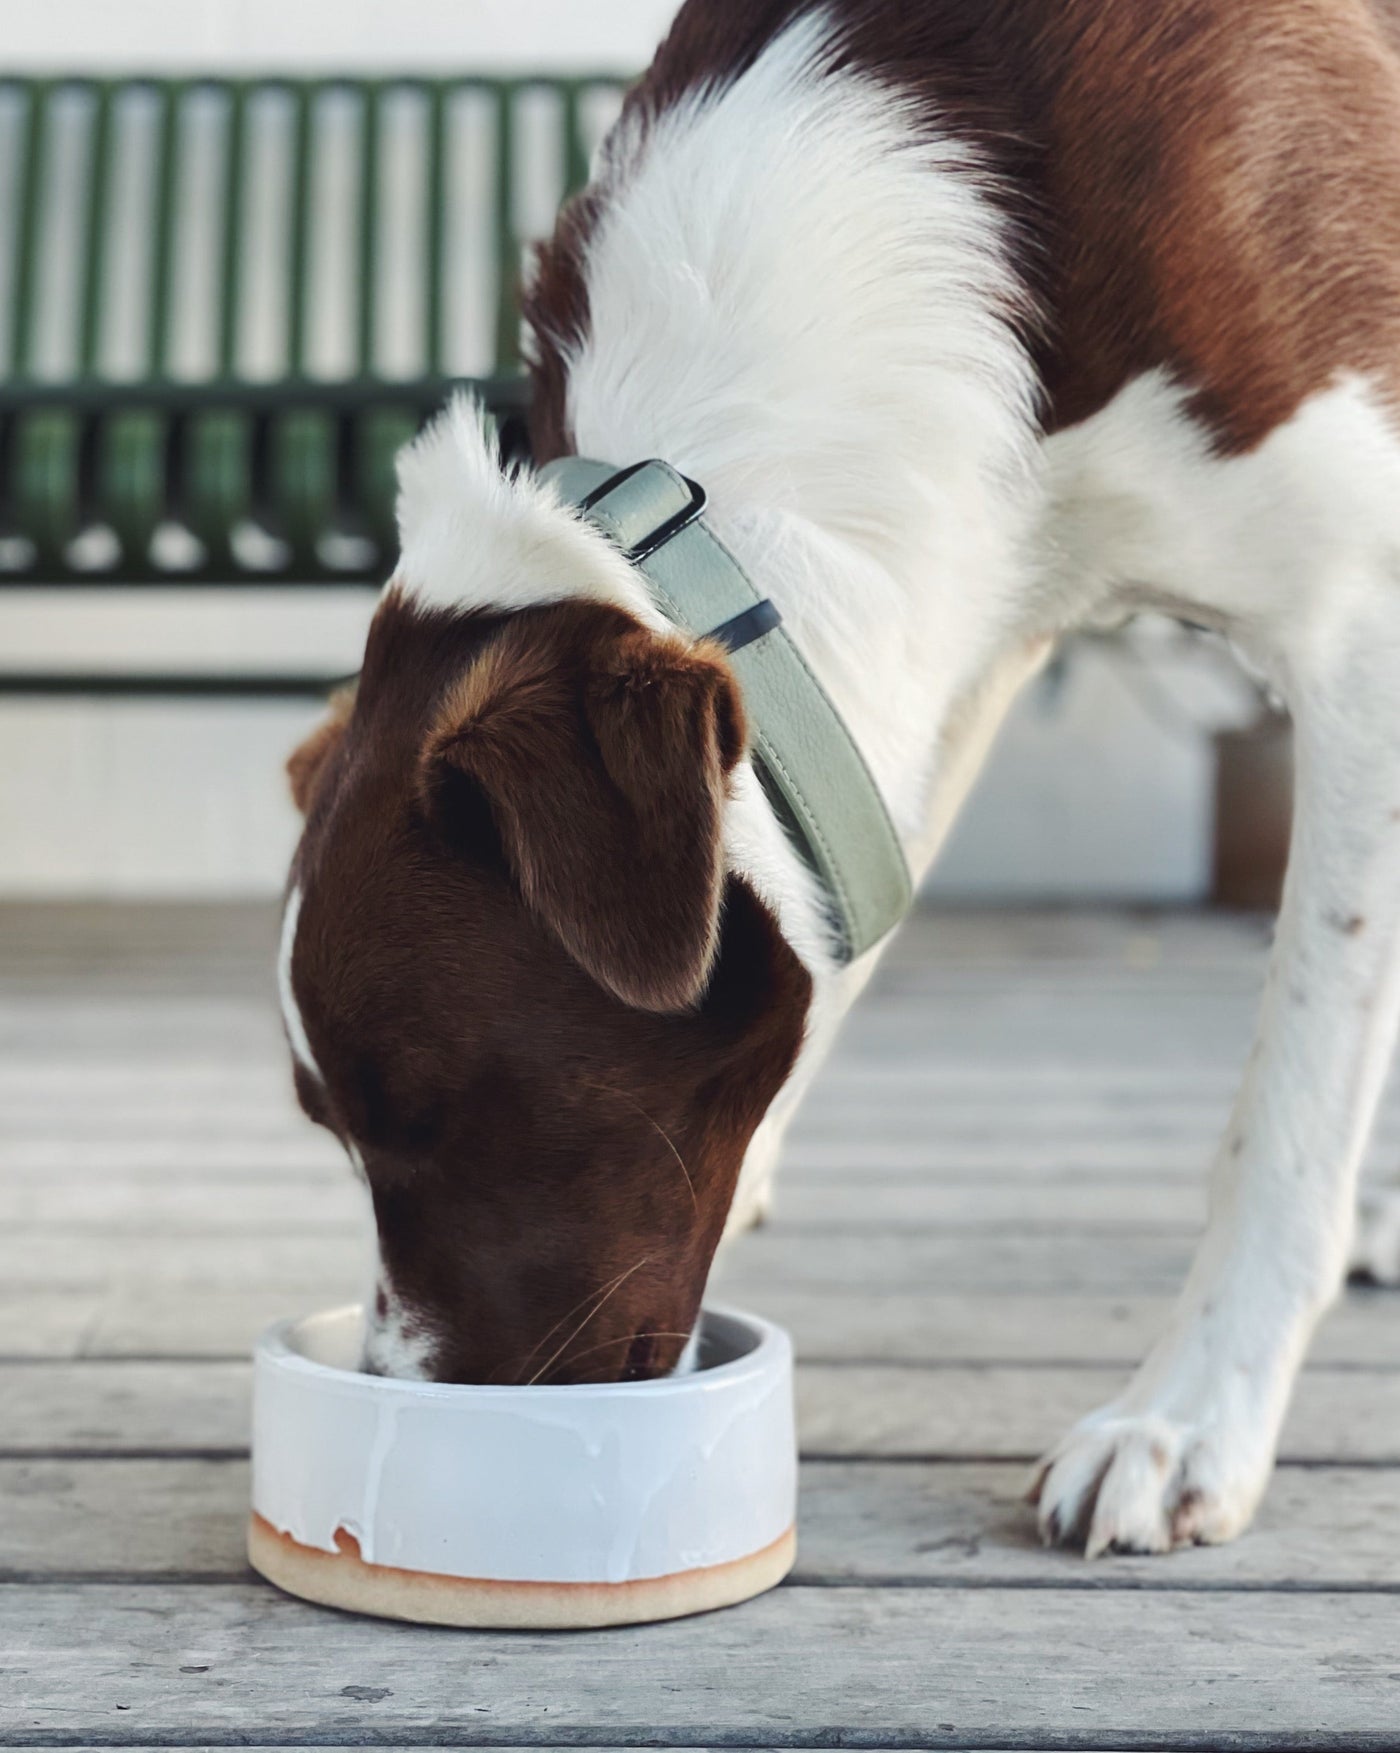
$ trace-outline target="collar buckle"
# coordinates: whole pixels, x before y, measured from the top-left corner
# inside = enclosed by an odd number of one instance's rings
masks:
[[[632,546],[622,550],[625,558],[633,564],[640,564],[704,514],[708,499],[702,485],[674,470],[671,475],[683,482],[689,495],[688,503],[637,540]],[[578,503],[578,509],[585,514],[629,480],[653,466],[653,459],[646,459],[611,475]]]

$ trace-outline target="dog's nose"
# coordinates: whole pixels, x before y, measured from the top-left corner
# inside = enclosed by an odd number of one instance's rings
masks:
[[[648,1379],[657,1374],[656,1360],[658,1344],[655,1332],[649,1328],[644,1328],[635,1335],[628,1350],[621,1377],[625,1381],[635,1381]]]

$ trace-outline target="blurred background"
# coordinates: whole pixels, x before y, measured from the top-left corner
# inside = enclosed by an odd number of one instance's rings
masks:
[[[392,455],[457,377],[483,380],[509,431],[518,427],[516,299],[521,264],[676,9],[673,0],[484,0],[349,8],[322,0],[52,1],[8,17],[0,86],[0,896],[268,895],[280,887],[295,829],[279,770],[329,682],[354,670],[377,587],[393,565]],[[1141,623],[1124,635],[1077,641],[1021,703],[932,883],[940,899],[990,902],[1267,903],[1277,882],[1287,810],[1287,738],[1220,647],[1180,629]]]

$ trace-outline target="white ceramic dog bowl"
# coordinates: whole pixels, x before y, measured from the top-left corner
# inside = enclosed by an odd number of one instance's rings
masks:
[[[584,1627],[662,1619],[730,1605],[780,1582],[795,1557],[796,1458],[790,1341],[784,1331],[745,1313],[705,1310],[697,1371],[641,1384],[455,1386],[395,1380],[358,1373],[362,1311],[349,1306],[272,1327],[255,1349],[250,1562],[266,1579],[293,1594],[331,1606],[401,1619],[466,1626]]]

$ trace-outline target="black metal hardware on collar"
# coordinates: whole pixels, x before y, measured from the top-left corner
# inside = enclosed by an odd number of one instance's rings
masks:
[[[782,616],[771,599],[763,599],[702,635],[724,646],[731,655],[754,643],[781,625]],[[690,495],[687,504],[622,552],[629,563],[640,564],[701,517],[706,509],[707,497],[704,488],[689,477],[679,475]],[[585,514],[604,503],[616,489],[636,474],[652,466],[654,459],[647,459],[627,467],[609,476],[579,502],[578,509]]]
[[[707,502],[705,490],[700,484],[682,475],[681,479],[689,492],[689,500],[687,504],[624,551],[625,559],[638,565],[703,515]],[[580,512],[586,513],[604,501],[616,487],[652,465],[653,459],[645,459],[609,477],[583,499],[578,506]]]
[[[765,598],[709,631],[705,637],[724,646],[731,655],[745,648],[779,627],[782,622],[781,613],[771,599]]]

